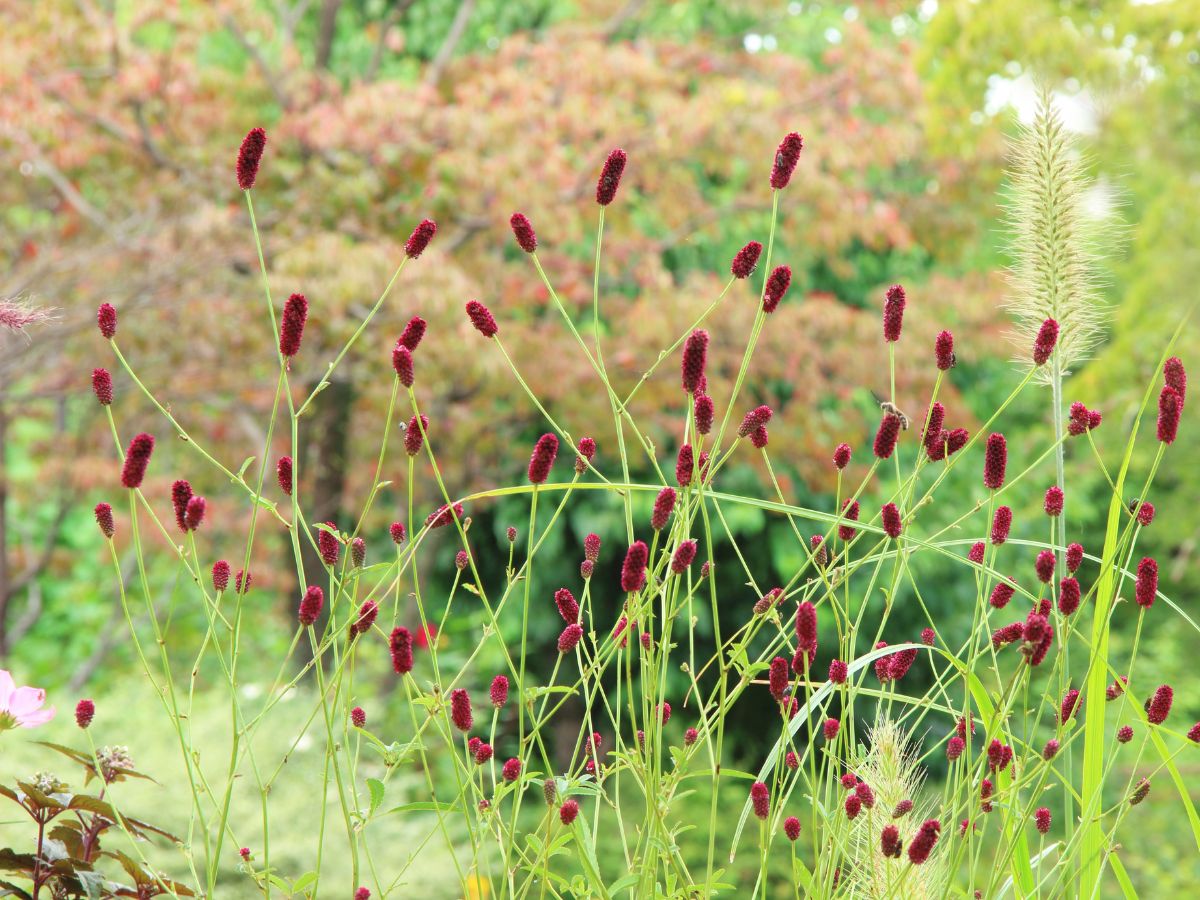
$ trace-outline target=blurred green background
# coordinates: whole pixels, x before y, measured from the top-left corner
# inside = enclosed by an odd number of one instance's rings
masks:
[[[942,395],[953,423],[975,427],[1011,388],[1002,197],[1006,142],[1032,113],[1036,82],[1046,83],[1088,162],[1095,215],[1109,219],[1099,271],[1112,322],[1096,358],[1069,379],[1066,394],[1106,413],[1096,442],[1113,461],[1167,338],[1193,303],[1200,265],[1193,238],[1200,213],[1200,3],[1016,0],[826,3],[743,0],[213,0],[48,0],[0,5],[0,246],[5,262],[1,294],[55,309],[56,319],[0,338],[0,664],[68,710],[80,695],[99,700],[98,742],[125,742],[150,774],[171,771],[178,761],[125,634],[107,550],[90,519],[94,502],[117,499],[119,462],[88,385],[92,366],[114,369],[121,435],[148,429],[161,437],[145,490],[169,516],[169,483],[184,476],[209,500],[211,521],[198,538],[205,562],[239,555],[247,514],[240,498],[174,440],[95,334],[94,311],[105,300],[119,307],[121,346],[147,385],[230,469],[261,451],[275,367],[249,226],[232,167],[242,134],[260,124],[270,138],[255,196],[275,298],[302,290],[312,309],[293,383],[312,386],[386,283],[414,223],[429,215],[440,224],[435,244],[403,278],[304,426],[313,520],[352,521],[369,486],[391,385],[390,348],[412,314],[430,320],[417,380],[450,491],[459,494],[519,479],[542,423],[496,355],[481,351],[460,310],[478,296],[501,318],[507,345],[529,383],[572,432],[598,438],[600,467],[616,465],[605,397],[570,344],[539,280],[508,234],[508,214],[520,208],[538,228],[539,254],[566,305],[590,321],[594,178],[609,148],[624,146],[631,161],[607,225],[601,286],[611,375],[626,390],[722,287],[731,255],[749,239],[765,240],[770,211],[766,175],[779,136],[795,128],[807,142],[792,188],[784,195],[775,257],[793,268],[793,290],[765,332],[742,401],[771,403],[774,468],[794,503],[832,508],[831,449],[842,440],[866,447],[888,371],[877,337],[881,290],[900,280],[911,298],[896,382],[901,408],[922,411],[932,382],[931,335],[944,326],[955,331],[959,363]],[[1162,590],[1194,614],[1200,475],[1191,455],[1200,427],[1186,416],[1180,441],[1161,469],[1152,497],[1159,515],[1138,546],[1161,561]],[[1194,883],[1200,868],[1179,825],[1183,812],[1164,792],[1140,810],[1122,858],[1139,886]],[[285,536],[269,530],[256,546],[250,659],[279,660],[290,641],[296,590]],[[537,581],[541,589],[574,582],[584,533],[607,538],[593,595],[615,617],[620,512],[596,497],[576,501]],[[1193,631],[1157,607],[1141,640],[1176,691],[1179,720],[1200,716]],[[1068,446],[1068,537],[1096,549],[1108,487],[1084,446]],[[783,583],[798,562],[787,523],[751,513],[731,520],[760,583]],[[184,672],[205,622],[176,566],[160,553],[151,571],[159,611],[171,613],[170,649]],[[754,310],[749,285],[738,282],[714,326],[709,378],[732,379]],[[528,528],[524,500],[471,509],[483,575],[500,579],[507,559],[506,525]],[[672,459],[680,414],[675,368],[669,364],[641,390],[634,412]],[[940,632],[966,632],[974,588],[954,567],[922,563]],[[1028,460],[1048,442],[1048,396],[1032,392],[1002,422],[1015,458]],[[372,559],[389,552],[386,523],[403,515],[404,456],[392,453],[367,534]],[[716,560],[724,603],[743,608],[754,600],[727,546]],[[0,777],[10,779],[40,762],[11,732],[0,739]],[[468,614],[452,617],[442,638],[448,658],[467,653],[481,622]],[[756,460],[723,474],[723,490],[762,493],[765,473]],[[1015,537],[1045,538],[1034,493],[1016,511]],[[225,725],[202,687],[221,680],[215,669],[199,676],[215,754]],[[422,577],[449,584],[455,548],[449,541]],[[752,758],[756,706],[746,702],[743,749]],[[436,485],[419,471],[419,510],[435,503]],[[1196,329],[1185,329],[1176,353],[1196,361]],[[276,670],[249,664],[246,685],[269,681]],[[65,714],[40,737],[71,739]],[[129,584],[134,570],[128,543],[117,540]],[[403,729],[380,716],[379,734],[396,740]],[[532,639],[549,647],[556,631],[549,622]],[[977,491],[967,473],[945,493]],[[932,509],[930,529],[960,510]],[[1180,769],[1200,776],[1191,754]]]

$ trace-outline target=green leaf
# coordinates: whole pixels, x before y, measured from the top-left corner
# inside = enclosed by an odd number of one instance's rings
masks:
[[[392,814],[414,812],[428,812],[432,811],[453,812],[459,810],[460,806],[456,803],[449,803],[438,801],[416,801],[394,807],[387,811],[388,815]]]
[[[316,884],[318,877],[317,871],[308,871],[294,881],[291,887],[290,893],[300,893],[312,885]]]
[[[255,456],[250,456],[245,459],[237,471],[236,476],[237,479],[243,479],[245,473],[256,458]]]
[[[374,778],[367,778],[366,782],[370,793],[370,804],[369,815],[373,815],[381,805],[384,799],[385,791],[385,786],[383,782]]]

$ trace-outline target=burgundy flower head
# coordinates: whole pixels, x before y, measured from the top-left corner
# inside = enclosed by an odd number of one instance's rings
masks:
[[[510,758],[504,764],[502,768],[502,776],[504,781],[511,783],[516,781],[520,776],[522,768],[521,760],[517,758]]]
[[[681,543],[677,548],[672,558],[671,565],[671,571],[675,574],[681,575],[690,567],[696,557],[697,549],[697,542],[694,540],[688,540]]]
[[[913,804],[912,800],[907,798],[899,801],[894,808],[892,814],[892,818],[901,818],[908,814],[913,809]]]
[[[937,368],[942,371],[946,371],[955,366],[956,358],[953,347],[954,343],[952,332],[943,329],[935,339],[935,359]]]
[[[566,626],[561,633],[559,637],[557,646],[560,654],[565,654],[569,653],[575,649],[583,635],[583,630],[580,625],[573,623]]]
[[[751,241],[739,250],[733,259],[731,266],[731,272],[735,278],[744,279],[753,273],[763,248],[762,243],[755,241]]]
[[[77,725],[80,729],[87,729],[90,725],[94,717],[95,711],[95,703],[90,699],[82,699],[76,704],[75,717]]]
[[[986,487],[996,491],[1004,485],[1007,460],[1007,447],[1004,435],[998,432],[993,432],[987,439],[986,443],[984,473],[983,479]]]
[[[991,636],[992,647],[997,649],[1006,645],[1022,639],[1024,632],[1024,622],[1018,621],[994,630]]]
[[[1054,552],[1050,550],[1043,550],[1039,552],[1035,562],[1035,570],[1039,581],[1045,584],[1050,583],[1054,576],[1056,561]]]
[[[1144,801],[1150,790],[1150,781],[1146,778],[1142,778],[1138,783],[1130,797],[1129,801],[1131,805],[1137,805]]]
[[[1182,362],[1178,357],[1171,357],[1164,362],[1163,372],[1165,385],[1171,387],[1179,395],[1181,407],[1186,400],[1187,382],[1186,371]]]
[[[146,433],[140,433],[133,438],[128,447],[125,458],[121,475],[121,480],[124,487],[134,489],[141,486],[154,448],[155,441],[153,437]]]
[[[493,338],[498,332],[498,327],[495,319],[486,306],[476,300],[472,300],[467,303],[465,308],[469,319],[474,327],[486,338]]]
[[[1062,615],[1067,616],[1072,614],[1078,609],[1081,602],[1081,588],[1078,581],[1073,577],[1065,577],[1060,582],[1058,609]]]
[[[177,525],[180,531],[184,532],[188,531],[185,520],[187,505],[193,494],[192,488],[187,480],[179,479],[172,484],[171,495],[172,505]]]
[[[755,782],[752,786],[750,792],[750,796],[755,815],[759,818],[764,820],[768,818],[769,814],[769,790],[766,784],[762,782]]]
[[[1049,517],[1056,517],[1062,514],[1064,506],[1064,494],[1062,488],[1055,485],[1047,489],[1044,499],[1044,510]]]
[[[941,827],[938,819],[928,819],[920,827],[918,832],[909,845],[908,854],[910,862],[915,865],[920,865],[927,861],[938,839]]]
[[[1139,507],[1137,507],[1137,520],[1141,526],[1146,527],[1153,523],[1156,511],[1154,505],[1148,501],[1142,501]]]
[[[827,718],[823,724],[823,733],[826,740],[830,741],[835,739],[840,729],[840,723],[837,719]]]
[[[489,691],[490,700],[493,706],[498,709],[502,708],[507,702],[509,691],[509,682],[506,676],[499,674],[494,677],[491,683]]]
[[[212,581],[215,592],[223,592],[227,588],[231,573],[231,568],[228,562],[223,560],[219,560],[213,565],[212,572]]]
[[[94,368],[92,375],[92,382],[94,394],[100,404],[106,406],[110,405],[113,399],[113,390],[111,374],[105,368]]]
[[[1067,691],[1062,700],[1060,706],[1060,722],[1064,724],[1073,717],[1075,711],[1078,703],[1079,693],[1078,689],[1071,688]]]
[[[570,590],[564,587],[559,589],[555,592],[554,599],[557,608],[564,621],[569,624],[578,622],[580,609],[578,603]]]
[[[852,451],[850,445],[846,443],[841,443],[835,449],[833,456],[833,462],[836,469],[840,470],[844,470],[851,460]]]
[[[392,631],[389,638],[389,650],[394,671],[398,674],[402,675],[412,671],[414,663],[413,652],[413,636],[407,627],[397,626]]]
[[[622,568],[621,583],[622,591],[631,592],[639,591],[645,585],[646,577],[646,568],[648,561],[648,549],[645,543],[641,541],[635,541],[628,549]]]
[[[424,436],[428,433],[429,419],[422,414],[419,421],[415,415],[411,418],[405,430],[404,437],[405,451],[410,457],[414,457],[420,453],[424,443]]]
[[[239,568],[235,576],[235,589],[238,594],[246,594],[252,585],[252,573]]]
[[[350,626],[350,636],[359,635],[365,635],[371,628],[379,614],[379,604],[373,600],[364,600],[359,608],[359,615]]]
[[[1154,725],[1162,724],[1168,716],[1173,702],[1173,690],[1168,684],[1159,686],[1145,705],[1148,721]]]
[[[701,329],[695,329],[685,341],[681,365],[682,387],[688,393],[693,394],[698,392],[700,381],[704,377],[709,339],[708,331]]]
[[[851,521],[857,521],[859,517],[860,505],[857,500],[852,501],[848,498],[843,503],[842,515],[844,519]],[[856,530],[853,526],[847,525],[839,525],[839,538],[844,541],[849,541],[855,536]]]
[[[408,258],[415,259],[422,254],[436,234],[437,226],[432,219],[424,219],[416,226],[405,244],[405,253]]]
[[[835,659],[830,662],[828,674],[829,680],[835,684],[844,684],[848,675],[848,665],[843,661]]]
[[[494,751],[493,747],[489,744],[481,741],[473,754],[475,761],[478,765],[483,765],[493,758]]]
[[[1188,740],[1194,743],[1200,744],[1200,720],[1191,727],[1187,733]]]
[[[1004,608],[1010,601],[1015,593],[1015,589],[1012,584],[1006,581],[998,581],[994,587],[990,595],[989,602],[992,607],[998,609]]]
[[[676,469],[676,476],[677,484],[681,487],[686,487],[691,484],[694,465],[694,453],[691,445],[685,443],[680,448],[677,456]]]
[[[685,732],[684,739],[684,746],[689,747],[695,744],[698,738],[698,733],[697,729],[693,727],[689,727]]]
[[[336,533],[336,526],[331,521],[324,524],[332,530],[319,529],[317,536],[318,549],[324,564],[328,567],[336,567],[340,554],[340,541]]]
[[[593,459],[596,453],[597,446],[595,440],[590,437],[584,437],[579,441],[577,454],[574,467],[577,474],[581,474],[586,470],[588,465]]]
[[[298,619],[301,625],[307,627],[313,625],[317,620],[324,604],[324,592],[319,586],[313,585],[308,587],[299,605],[298,614]]]
[[[939,402],[934,401],[930,406],[928,411],[926,428],[922,438],[923,445],[928,449],[942,433],[945,417],[945,407]]]
[[[883,312],[883,333],[886,342],[895,342],[899,340],[901,335],[903,316],[906,305],[906,294],[904,288],[898,284],[894,284],[886,291]]]
[[[1008,539],[1013,519],[1013,513],[1011,508],[1005,504],[996,509],[993,518],[990,540],[993,545],[1001,545]]]
[[[452,505],[443,505],[433,512],[426,518],[425,523],[428,528],[433,529],[444,527],[450,524],[457,519],[461,521],[463,517],[463,507],[461,503],[455,503]]]
[[[784,833],[788,840],[794,842],[798,839],[801,831],[801,824],[798,818],[794,816],[788,816],[785,820],[783,824]]]
[[[815,534],[810,536],[810,548],[813,560],[816,566],[823,568],[828,564],[828,552],[824,542],[824,536]]]
[[[886,459],[890,458],[895,449],[901,428],[901,421],[898,416],[887,412],[882,418],[875,438],[873,450],[876,457],[880,459]]]
[[[882,855],[887,858],[900,858],[903,849],[898,827],[892,823],[883,828],[880,834],[880,846]]]
[[[1164,386],[1159,396],[1157,427],[1157,437],[1159,441],[1168,445],[1174,442],[1176,438],[1183,405],[1180,395],[1171,386]]]
[[[1121,676],[1114,680],[1106,689],[1106,700],[1111,701],[1124,694],[1124,688],[1128,681],[1128,676]]]
[[[293,489],[293,459],[289,456],[282,456],[277,462],[277,477],[280,488],[284,494],[291,496]]]
[[[767,280],[764,291],[763,306],[764,312],[768,314],[773,313],[783,299],[789,289],[792,275],[790,267],[786,265],[780,265],[771,272]]]
[[[948,761],[956,761],[961,755],[965,746],[965,742],[963,738],[957,735],[955,735],[949,738],[946,748],[946,756]]]
[[[749,435],[752,446],[757,449],[761,450],[767,447],[769,440],[769,434],[768,430],[765,426],[761,425]]]
[[[551,433],[546,433],[539,438],[532,453],[528,467],[528,480],[534,484],[541,484],[545,482],[556,458],[559,445],[558,437]]]
[[[967,557],[970,562],[977,564],[982,564],[985,553],[985,546],[982,540],[974,543],[968,552]]]
[[[355,706],[351,711],[350,717],[352,725],[357,728],[364,728],[366,724],[366,714],[362,707]]]
[[[467,550],[463,549],[457,552],[455,558],[455,566],[458,571],[463,571],[467,569],[470,563],[470,556]],[[361,538],[356,538],[355,541],[361,541]]]
[[[113,511],[111,505],[105,502],[101,502],[96,505],[94,510],[95,518],[100,529],[106,538],[111,539],[115,533],[115,525],[113,515]]]
[[[468,692],[464,689],[453,689],[450,694],[451,712],[451,720],[456,728],[465,733],[471,729],[473,722],[473,716],[470,698]]]
[[[519,246],[527,253],[533,254],[537,247],[537,238],[531,222],[526,215],[520,212],[514,212],[510,218],[510,226]]]
[[[927,646],[933,646],[936,639],[936,632],[931,627],[925,627],[920,634],[920,639],[921,643]]]
[[[1035,826],[1040,833],[1044,835],[1048,833],[1051,827],[1051,811],[1046,807],[1040,807],[1035,812]]]
[[[573,798],[569,798],[563,802],[559,810],[559,817],[563,825],[568,826],[572,825],[578,815],[579,809],[578,801]]]
[[[293,357],[299,353],[308,313],[308,302],[305,296],[299,293],[292,293],[284,304],[280,328],[279,351],[285,357]]]
[[[412,352],[417,349],[427,330],[427,321],[419,316],[414,316],[407,324],[397,343]]]
[[[1080,543],[1072,543],[1067,548],[1065,556],[1066,564],[1068,571],[1072,573],[1076,572],[1082,563],[1084,553],[1084,549]]]
[[[1050,739],[1046,743],[1042,752],[1042,757],[1048,761],[1052,759],[1056,756],[1060,746],[1060,742],[1056,739]]]
[[[1119,728],[1116,734],[1117,741],[1122,744],[1128,743],[1132,740],[1134,732],[1131,726],[1126,725]]]
[[[236,171],[239,188],[245,191],[250,190],[254,185],[265,147],[266,139],[265,131],[259,126],[250,130],[244,138],[240,146],[236,166]]]
[[[882,523],[885,532],[890,538],[894,539],[898,538],[902,530],[902,522],[900,513],[895,503],[889,502],[883,506],[881,511]]]
[[[818,643],[817,615],[815,606],[811,602],[806,600],[798,605],[795,617],[794,626],[797,642],[797,659],[802,654],[807,657],[807,662],[810,667],[816,654]],[[803,667],[796,671],[803,672]]]
[[[401,384],[405,387],[412,387],[415,379],[414,362],[411,351],[398,342],[392,353],[392,361],[393,367]]]
[[[206,499],[200,496],[194,496],[189,499],[185,512],[184,521],[186,531],[192,532],[197,531],[204,519],[206,510]]]
[[[1053,351],[1059,336],[1059,324],[1054,318],[1047,318],[1041,326],[1036,337],[1033,352],[1033,362],[1039,367],[1047,362]]]
[[[615,197],[627,162],[627,153],[622,149],[618,148],[611,151],[605,162],[597,184],[596,193],[596,202],[603,207],[609,205]]]
[[[708,395],[696,395],[693,412],[695,427],[698,434],[705,435],[709,434],[713,424],[715,413],[714,401]]]
[[[406,537],[406,529],[403,523],[399,522],[392,522],[389,527],[389,534],[394,543],[398,545],[402,544]]]
[[[844,800],[844,809],[848,820],[853,820],[858,816],[862,808],[862,803],[857,794],[851,794]]]
[[[738,437],[747,437],[760,427],[769,423],[773,415],[772,409],[766,405],[760,405],[746,414],[737,432]]]
[[[598,561],[601,545],[601,539],[597,534],[589,533],[584,540],[584,544],[585,558],[589,561],[594,562]]]
[[[100,332],[105,339],[112,339],[115,335],[117,327],[117,313],[115,308],[112,304],[105,302],[98,307],[97,316],[97,321]]]
[[[771,173],[770,184],[773,189],[780,190],[788,185],[796,167],[803,148],[803,140],[800,134],[796,132],[789,132],[782,140],[778,146],[775,156]]]
[[[1135,585],[1135,598],[1138,605],[1145,609],[1149,609],[1153,604],[1156,598],[1158,583],[1158,567],[1156,561],[1150,557],[1145,557],[1138,563]]]

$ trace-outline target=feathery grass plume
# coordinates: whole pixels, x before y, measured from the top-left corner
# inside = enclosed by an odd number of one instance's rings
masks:
[[[1085,162],[1051,102],[1050,94],[1043,90],[1033,123],[1024,127],[1012,150],[1011,189],[1007,204],[1007,220],[1013,264],[1010,272],[1011,294],[1006,304],[1016,323],[1014,339],[1022,366],[1039,367],[1033,378],[1048,385],[1087,358],[1099,339],[1106,315],[1100,300],[1096,273],[1097,239],[1102,230],[1087,206],[1087,195],[1092,185],[1084,175]],[[1030,358],[1029,347],[1039,345],[1038,336],[1048,318],[1059,324],[1055,365],[1040,369],[1041,358]]]
[[[931,802],[921,796],[925,774],[916,755],[918,744],[902,726],[880,712],[867,733],[866,748],[846,762],[859,778],[848,787],[860,804],[878,806],[889,812],[903,808],[903,815],[911,813],[918,820],[928,819],[933,813]],[[892,834],[899,831],[886,814],[862,817],[846,837],[845,857],[856,861],[853,867],[843,869],[846,896],[887,898],[895,887],[900,864],[879,852],[886,845],[894,852]],[[904,879],[904,897],[925,898],[941,897],[947,894],[948,872],[941,854],[928,859],[928,852]]]

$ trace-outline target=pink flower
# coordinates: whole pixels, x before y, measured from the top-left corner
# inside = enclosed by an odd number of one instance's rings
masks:
[[[28,686],[16,687],[11,674],[6,670],[0,670],[0,732],[16,727],[31,728],[45,724],[55,717],[55,707],[44,708],[45,698],[45,690]]]

